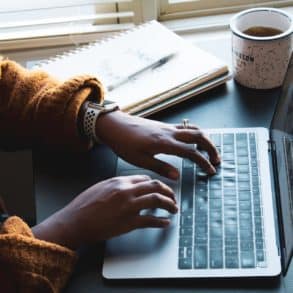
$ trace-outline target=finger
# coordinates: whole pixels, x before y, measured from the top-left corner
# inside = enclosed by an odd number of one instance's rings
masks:
[[[144,168],[151,170],[160,175],[168,178],[173,180],[177,180],[179,177],[179,173],[177,169],[170,164],[158,159],[151,156],[141,156],[139,161],[136,164]]]
[[[198,130],[200,129],[199,126],[192,124],[188,124],[187,130],[188,129]],[[186,129],[186,127],[182,124],[177,124],[174,126],[178,129]]]
[[[204,135],[201,131],[197,130],[183,129],[184,130],[180,130],[175,134],[175,138],[183,142],[188,143],[196,143],[199,147],[199,148],[204,150],[208,152],[210,160],[212,164],[216,165],[220,163],[220,157],[216,148],[209,138]]]
[[[136,184],[133,190],[133,194],[138,197],[139,196],[140,196],[151,193],[159,193],[164,195],[172,199],[173,202],[176,201],[174,192],[169,186],[162,182],[156,179],[152,179],[154,180],[150,180],[142,182]]]
[[[129,175],[125,176],[120,176],[118,177],[125,178],[127,181],[128,179],[130,183],[134,184],[143,182],[152,180],[150,176],[146,175]]]
[[[133,204],[131,210],[136,213],[144,209],[154,209],[159,208],[164,209],[173,214],[177,213],[178,209],[178,208],[172,199],[163,195],[159,193],[152,193],[136,198],[133,202]]]
[[[169,146],[165,146],[165,148],[163,151],[164,153],[169,154],[176,155],[183,158],[187,158],[196,163],[205,171],[209,174],[212,175],[216,173],[216,171],[214,167],[208,159],[206,158],[199,152],[193,147],[193,148],[189,145],[187,145],[178,141],[175,141],[172,145]]]
[[[154,228],[163,228],[169,225],[170,223],[170,219],[159,217],[151,216],[147,215],[143,215],[143,216],[140,215],[136,217],[133,222],[134,226],[134,228],[149,228],[147,227]]]

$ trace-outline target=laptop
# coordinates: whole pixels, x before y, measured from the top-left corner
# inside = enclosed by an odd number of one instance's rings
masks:
[[[33,170],[32,151],[30,150],[26,150],[8,151],[0,150],[0,195],[4,202],[9,215],[16,215],[22,218],[31,226],[35,224],[36,220],[36,214],[34,190]]]
[[[150,171],[140,169],[118,158],[117,175],[147,174],[154,178],[158,178],[173,188],[176,194],[180,210],[177,215],[170,215],[163,210],[142,211],[160,216],[173,217],[170,226],[165,229],[139,229],[111,239],[106,244],[102,275],[107,279],[128,279],[234,277],[271,277],[286,273],[292,256],[293,246],[293,57],[291,57],[281,95],[269,130],[264,128],[207,129],[206,132],[217,147],[222,159],[221,165],[217,167],[217,174],[211,177],[207,176],[199,167],[188,160],[172,156],[160,155],[162,159],[174,165],[181,171],[180,180],[176,182],[161,177]]]

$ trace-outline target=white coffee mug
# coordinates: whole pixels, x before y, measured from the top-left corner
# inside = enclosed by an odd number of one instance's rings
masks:
[[[245,86],[257,89],[271,89],[281,86],[286,72],[292,49],[292,34],[293,24],[292,17],[283,10],[271,8],[256,8],[243,11],[235,15],[231,20],[230,25],[232,32],[232,53],[233,75],[236,81]],[[253,27],[272,28],[282,31],[279,34],[270,36],[257,36],[245,33],[244,32]]]

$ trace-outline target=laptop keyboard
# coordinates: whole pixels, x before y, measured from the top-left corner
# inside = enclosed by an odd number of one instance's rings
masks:
[[[266,267],[266,259],[261,200],[258,161],[257,156],[256,137],[255,133],[226,133],[222,134],[211,134],[210,137],[216,146],[222,158],[222,164],[217,167],[217,174],[210,177],[188,159],[183,160],[181,184],[181,207],[179,235],[178,264],[178,269],[214,269],[227,268],[232,269],[245,268]]]

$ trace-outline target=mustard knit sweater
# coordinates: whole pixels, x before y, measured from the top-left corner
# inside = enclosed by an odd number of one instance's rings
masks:
[[[97,79],[90,76],[79,76],[62,83],[42,71],[29,71],[14,62],[6,60],[0,61],[0,133],[1,147],[6,146],[20,147],[34,145],[48,146],[52,148],[65,148],[75,150],[87,150],[90,146],[88,141],[82,140],[78,132],[77,119],[79,110],[83,102],[88,98],[101,103],[104,94],[101,84]],[[59,292],[65,285],[73,269],[76,258],[75,252],[58,245],[36,239],[27,225],[16,215],[6,220],[0,229],[0,292]]]

